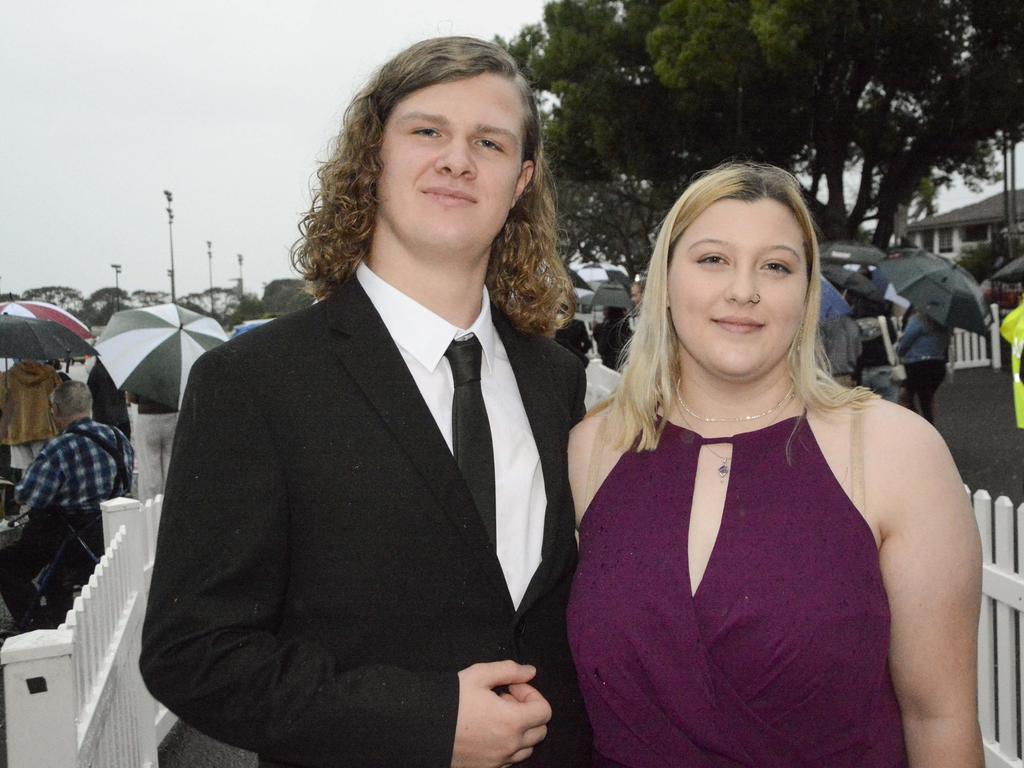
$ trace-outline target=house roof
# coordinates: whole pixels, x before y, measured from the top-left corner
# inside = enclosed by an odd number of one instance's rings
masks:
[[[941,214],[933,215],[907,225],[908,231],[917,231],[939,227],[992,223],[1002,223],[1005,219],[1004,194],[1001,192],[978,202]],[[1018,220],[1024,217],[1024,190],[1016,190],[1016,207]]]

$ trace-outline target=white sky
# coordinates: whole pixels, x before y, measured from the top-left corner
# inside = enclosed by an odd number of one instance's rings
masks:
[[[206,240],[213,241],[213,284],[230,288],[239,273],[237,253],[243,254],[246,290],[262,294],[262,283],[293,275],[287,256],[300,216],[308,207],[315,170],[339,127],[343,109],[374,68],[411,43],[440,34],[510,37],[524,25],[542,19],[543,0],[509,0],[493,3],[476,0],[288,0],[177,0],[161,3],[102,0],[0,0],[0,180],[0,293],[56,284],[77,288],[86,294],[115,282],[110,263],[122,264],[121,288],[169,291],[170,254],[164,188],[173,191],[176,285],[178,296],[209,288]]]
[[[313,175],[339,125],[344,106],[374,68],[413,41],[440,34],[510,35],[542,18],[543,0],[508,0],[494,4],[472,0],[358,0],[354,1],[178,0],[167,3],[55,0],[0,0],[0,92],[3,106],[0,139],[0,293],[48,285],[67,285],[88,293],[115,282],[111,263],[121,263],[123,289],[169,290],[170,257],[164,188],[174,192],[174,249],[178,295],[208,289],[207,239],[213,242],[213,284],[229,288],[239,273],[237,254],[244,254],[243,274],[247,290],[261,294],[263,282],[293,276],[287,257],[300,215],[308,206]],[[963,191],[942,194],[940,211],[965,204],[980,196]],[[1021,152],[1018,185],[1024,187],[1024,156]]]

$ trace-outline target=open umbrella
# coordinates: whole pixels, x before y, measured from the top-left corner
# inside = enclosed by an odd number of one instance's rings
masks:
[[[876,265],[886,260],[886,254],[876,247],[862,243],[850,241],[833,241],[821,243],[821,257],[824,262],[843,264],[859,264]]]
[[[579,274],[576,270],[568,269],[568,274],[571,282],[574,288],[590,290],[590,285]]]
[[[216,320],[172,304],[166,304],[135,309],[125,310],[114,314],[95,345],[117,387],[171,407],[179,408],[190,369],[201,354],[227,340],[227,336]]]
[[[582,280],[586,282],[590,288],[596,289],[599,284],[613,282],[628,288],[630,281],[628,273],[621,267],[609,264],[592,262],[583,264],[574,270]]]
[[[840,290],[844,290],[870,300],[880,302],[884,301],[884,291],[869,278],[859,272],[844,268],[835,264],[826,264],[821,266],[821,271],[826,280]]]
[[[994,281],[1013,283],[1024,281],[1024,256],[1016,258],[1005,265],[992,275],[990,279]]]
[[[824,322],[840,316],[848,315],[852,315],[852,309],[836,288],[827,280],[821,277],[821,296],[819,310],[819,322]]]
[[[958,327],[979,334],[986,334],[991,313],[983,298],[982,290],[975,279],[963,269],[939,257],[929,254],[920,254],[901,257],[883,262],[876,267],[889,280],[896,291],[918,309],[946,327]]]
[[[73,357],[98,354],[95,349],[64,326],[52,321],[14,315],[0,315],[0,358],[16,358],[38,360],[65,360]]]
[[[90,339],[93,335],[87,326],[71,313],[52,303],[27,300],[23,301],[13,301],[0,303],[0,314],[33,318],[55,322],[67,328],[80,338],[86,340]]]
[[[590,307],[616,307],[630,310],[633,306],[628,289],[618,283],[610,282],[602,285],[598,286],[590,300]]]

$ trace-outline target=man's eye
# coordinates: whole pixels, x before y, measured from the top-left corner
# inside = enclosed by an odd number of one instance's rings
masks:
[[[503,151],[502,147],[498,144],[491,140],[487,139],[481,139],[479,143],[482,146],[487,149],[498,151]]]
[[[432,128],[419,128],[414,131],[414,135],[420,135],[429,137],[433,137],[441,135],[436,129]]]

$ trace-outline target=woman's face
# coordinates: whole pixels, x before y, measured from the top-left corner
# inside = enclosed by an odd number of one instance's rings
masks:
[[[678,340],[683,371],[695,365],[715,377],[736,381],[754,380],[787,366],[787,352],[803,318],[808,282],[802,231],[789,208],[774,200],[763,199],[752,203],[723,199],[709,206],[683,233],[672,249],[668,280],[668,300],[672,323]]]

